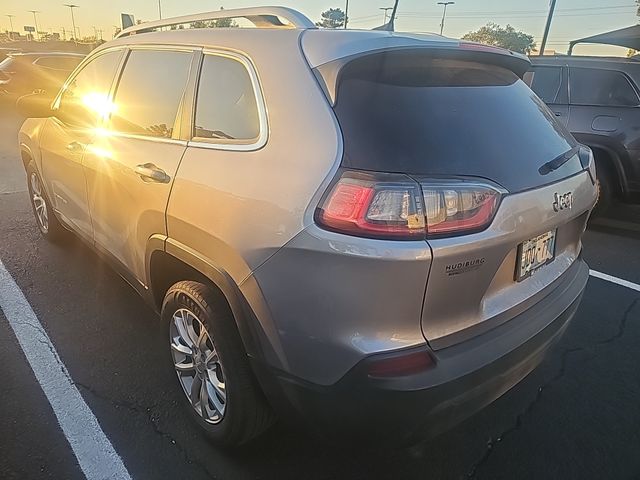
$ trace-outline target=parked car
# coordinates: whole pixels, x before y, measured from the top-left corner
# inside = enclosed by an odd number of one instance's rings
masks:
[[[597,195],[591,151],[579,145],[520,78],[531,67],[528,58],[500,49],[434,36],[373,31],[321,30],[298,12],[285,8],[268,7],[223,11],[164,20],[131,27],[92,53],[68,81],[50,108],[25,98],[20,106],[36,114],[22,125],[19,140],[37,224],[44,237],[59,241],[70,229],[101,253],[160,314],[168,360],[193,419],[217,442],[235,445],[250,440],[272,424],[274,411],[331,435],[408,442],[441,432],[498,398],[535,368],[575,315],[589,275],[581,253],[581,237]],[[204,29],[172,28],[224,17],[243,17],[265,28]]]
[[[556,56],[531,57],[533,67],[525,78],[539,97],[548,104],[561,123],[566,126],[578,141],[590,147],[594,153],[599,182],[599,199],[596,213],[603,213],[608,207],[612,199],[637,200],[640,192],[640,85],[640,62],[634,59],[606,57]]]
[[[64,81],[75,67],[82,61],[84,55],[71,53],[53,52],[33,52],[29,53],[10,53],[0,64],[0,98],[14,100],[23,95],[31,93],[35,90],[41,90],[49,93],[52,99],[60,89]]]
[[[0,63],[4,60],[11,54],[19,53],[20,51],[19,49],[11,48],[0,47]]]

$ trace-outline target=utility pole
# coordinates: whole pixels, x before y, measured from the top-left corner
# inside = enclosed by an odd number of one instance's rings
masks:
[[[36,36],[38,40],[40,40],[40,36],[39,31],[36,14],[39,13],[40,13],[40,11],[34,10],[30,10],[27,12],[31,12],[33,14],[35,27],[36,31]]]
[[[384,14],[384,16],[383,25],[387,23],[387,13],[389,10],[393,10],[394,7],[381,7],[378,9],[383,10]]]
[[[447,6],[455,4],[455,2],[453,1],[448,1],[444,2],[440,2],[436,3],[439,5],[443,5],[443,13],[442,20],[440,26],[440,35],[443,35],[443,29],[444,29]]]
[[[158,0],[158,7],[159,15],[159,19],[162,19],[162,13],[161,0]]]
[[[71,11],[71,15],[72,21],[73,31],[74,41],[77,46],[78,40],[77,42],[76,30],[74,14],[73,10],[74,8],[78,8],[78,6],[74,4],[64,4],[64,6],[69,7]]]
[[[345,11],[344,28],[345,29],[347,29],[348,17],[349,0],[346,0]]]
[[[16,16],[12,14],[10,14],[5,15],[9,18],[10,24],[10,32],[9,34],[10,40],[13,40],[13,27],[12,18]]]
[[[66,31],[65,27],[61,27],[62,33],[62,37],[63,41],[66,41]]]
[[[551,24],[556,4],[556,0],[551,0],[550,7],[547,19],[543,36],[539,52],[539,56],[543,55],[546,45]]]

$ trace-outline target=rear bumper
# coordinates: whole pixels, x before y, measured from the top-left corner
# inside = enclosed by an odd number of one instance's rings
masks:
[[[284,374],[275,374],[268,396],[275,400],[275,406],[285,418],[291,418],[292,410],[298,419],[315,430],[340,438],[362,437],[368,439],[383,437],[387,440],[406,442],[435,435],[453,426],[495,400],[520,381],[541,362],[546,352],[561,335],[576,312],[588,279],[588,266],[579,258],[571,269],[571,277],[546,298],[510,321],[492,330],[467,341],[439,350],[434,355],[438,364],[429,370],[401,378],[377,379],[368,377],[368,365],[375,356],[363,360],[338,382],[330,386],[318,386]]]

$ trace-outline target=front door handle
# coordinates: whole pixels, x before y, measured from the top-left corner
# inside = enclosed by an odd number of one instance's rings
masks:
[[[81,143],[76,141],[72,141],[74,142],[69,143],[66,148],[71,152],[74,153],[81,153],[84,149],[84,145]]]
[[[138,165],[134,169],[135,173],[141,177],[143,181],[159,183],[169,183],[170,179],[166,172],[158,167],[152,163],[147,163]]]

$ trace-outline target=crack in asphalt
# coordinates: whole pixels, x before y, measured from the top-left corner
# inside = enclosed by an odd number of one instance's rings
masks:
[[[588,346],[569,348],[563,350],[561,354],[560,369],[554,376],[538,388],[535,396],[525,409],[516,416],[515,423],[495,437],[490,438],[487,444],[485,452],[479,460],[473,464],[466,475],[467,479],[477,478],[478,470],[486,464],[494,450],[495,447],[507,437],[521,428],[525,416],[532,412],[536,404],[541,400],[543,391],[552,384],[561,379],[566,373],[566,367],[569,355],[581,351],[590,351],[590,348],[597,347],[614,342],[622,337],[626,330],[628,321],[631,313],[640,302],[640,296],[632,301],[623,314],[621,321],[619,322],[617,332],[613,335]],[[587,361],[597,356],[595,354],[588,357]]]
[[[188,463],[196,466],[201,469],[204,474],[209,478],[218,478],[213,473],[209,471],[208,467],[198,460],[194,459],[184,447],[168,432],[162,430],[158,425],[153,415],[152,410],[155,406],[148,407],[130,401],[113,399],[99,392],[95,389],[85,384],[75,381],[75,385],[81,388],[96,397],[111,404],[116,407],[122,407],[132,412],[147,418],[154,432],[158,435],[167,440],[178,448],[184,460]]]

